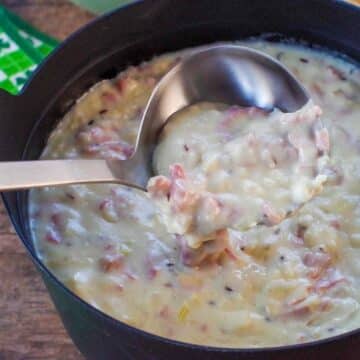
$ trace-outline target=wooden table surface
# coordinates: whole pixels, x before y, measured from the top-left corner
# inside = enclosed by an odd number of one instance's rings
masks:
[[[12,229],[0,198],[0,360],[57,359],[65,360],[82,359],[82,357],[76,349],[67,335],[36,269],[29,259],[22,244]],[[59,39],[63,39],[82,25],[89,21],[93,16],[63,0],[0,0],[0,4],[6,6],[41,30]]]

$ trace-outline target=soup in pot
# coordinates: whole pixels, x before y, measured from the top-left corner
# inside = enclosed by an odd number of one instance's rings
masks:
[[[65,285],[96,308],[130,325],[161,336],[191,343],[225,347],[257,347],[304,343],[360,328],[360,72],[354,64],[333,55],[299,46],[252,41],[241,44],[261,50],[277,58],[298,78],[311,94],[312,101],[296,113],[284,114],[277,110],[267,114],[258,109],[218,104],[198,104],[175,115],[164,128],[155,151],[153,166],[157,174],[148,182],[148,193],[113,184],[79,185],[31,190],[30,195],[31,227],[38,254],[44,262]],[[104,80],[89,90],[63,118],[51,135],[42,156],[43,159],[72,158],[99,158],[123,160],[132,155],[141,115],[151,92],[159,80],[186,52],[161,56],[135,67],[130,67],[111,80]]]

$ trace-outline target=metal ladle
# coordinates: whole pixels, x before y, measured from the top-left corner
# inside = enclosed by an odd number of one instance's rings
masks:
[[[6,191],[48,186],[88,183],[118,183],[144,190],[149,179],[152,175],[152,156],[159,132],[172,114],[190,105],[203,101],[245,106],[253,106],[270,111],[276,107],[284,112],[293,112],[303,107],[309,100],[309,96],[303,87],[287,69],[273,58],[261,52],[245,47],[234,45],[219,45],[207,47],[191,53],[165,75],[155,88],[148,102],[141,121],[133,155],[128,160],[87,160],[83,159],[65,160],[43,160],[0,163],[0,191]]]

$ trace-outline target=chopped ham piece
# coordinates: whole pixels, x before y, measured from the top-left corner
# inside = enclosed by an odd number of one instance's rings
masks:
[[[168,319],[170,315],[170,310],[169,305],[168,307],[167,305],[163,307],[159,313],[159,316],[164,319]]]
[[[63,240],[63,239],[59,232],[56,230],[52,228],[48,230],[45,236],[46,241],[55,244],[60,244]]]
[[[174,164],[170,166],[170,178],[174,181],[178,179],[185,179],[185,171],[182,165],[180,164]]]
[[[108,254],[104,256],[99,260],[99,265],[102,271],[106,272],[107,273],[117,271],[122,269],[124,265],[124,257],[121,255]]]
[[[269,204],[265,203],[263,206],[263,213],[265,218],[265,222],[271,225],[275,225],[280,223],[284,218],[284,215],[283,215],[278,212]]]
[[[330,264],[331,260],[331,256],[325,253],[319,252],[308,252],[304,255],[303,259],[303,263],[307,266],[312,267],[318,267],[325,268]]]
[[[280,316],[283,317],[287,318],[291,317],[298,318],[302,318],[307,316],[311,314],[311,310],[309,306],[305,305],[303,306],[296,307],[287,311]]]
[[[83,145],[96,144],[104,143],[113,139],[113,137],[111,133],[107,132],[102,128],[98,126],[91,126],[83,130],[78,133],[77,138],[78,142]]]
[[[320,130],[316,130],[315,133],[315,139],[317,148],[321,151],[325,152],[329,152],[330,148],[330,143],[329,134],[326,128],[321,128]]]
[[[147,189],[151,196],[156,197],[154,198],[163,197],[169,197],[170,193],[171,183],[170,179],[164,176],[157,176],[150,179],[150,180],[147,186]]]
[[[346,283],[347,281],[345,277],[337,270],[333,269],[330,269],[325,273],[324,277],[320,278],[315,284],[314,288],[316,292],[324,292],[329,290],[335,286],[340,283]]]
[[[118,128],[101,126],[94,125],[83,127],[76,137],[77,144],[79,148],[85,155],[92,156],[96,156],[107,159],[124,160],[130,157],[134,150],[134,146],[120,139],[120,132]]]
[[[147,269],[147,277],[149,280],[153,280],[157,275],[158,274],[158,270],[155,267],[151,266]]]
[[[114,92],[107,91],[103,92],[101,96],[105,106],[113,106],[116,102],[118,98],[115,92]]]
[[[315,279],[319,278],[324,271],[331,265],[332,259],[330,255],[322,252],[308,252],[304,255],[303,259],[303,263],[310,268],[308,274],[309,278]]]

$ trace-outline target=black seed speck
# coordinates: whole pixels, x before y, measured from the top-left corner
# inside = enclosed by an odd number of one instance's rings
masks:
[[[172,267],[176,264],[170,262],[165,265],[168,267]]]
[[[208,303],[208,305],[212,306],[216,306],[216,302],[214,300],[210,300]]]
[[[233,292],[233,290],[230,286],[226,285],[225,288],[226,291],[229,292]]]
[[[240,249],[241,251],[245,251],[246,247],[245,249],[245,246],[241,246]]]
[[[331,328],[328,328],[328,332],[333,332],[335,330],[332,326]]]
[[[303,63],[307,63],[310,61],[308,59],[304,58],[300,58],[300,61]]]
[[[271,320],[267,315],[265,318],[266,323],[267,322],[271,322]]]
[[[281,60],[282,56],[283,58],[284,53],[283,52],[279,52],[279,54],[278,52],[276,56],[277,60]]]
[[[75,196],[69,193],[66,193],[66,197],[71,200],[75,200]]]
[[[285,261],[285,256],[283,255],[281,255],[280,258],[281,261]]]
[[[184,149],[187,153],[189,150],[189,148],[187,144],[184,144]]]
[[[109,111],[107,109],[103,109],[98,112],[100,113],[98,114],[103,115]]]
[[[90,126],[94,125],[95,121],[96,120],[91,119],[93,120],[91,120],[88,122],[88,126]]]

